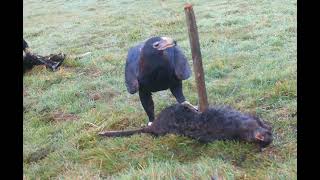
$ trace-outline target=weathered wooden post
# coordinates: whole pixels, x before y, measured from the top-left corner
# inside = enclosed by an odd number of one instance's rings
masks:
[[[200,112],[204,112],[208,107],[208,103],[206,89],[205,83],[204,74],[202,63],[202,59],[201,55],[200,46],[197,27],[194,12],[191,3],[190,5],[189,3],[184,6],[184,10],[185,12],[189,38],[190,45],[191,47],[193,64],[194,74],[197,86],[198,95],[199,101],[199,108]]]

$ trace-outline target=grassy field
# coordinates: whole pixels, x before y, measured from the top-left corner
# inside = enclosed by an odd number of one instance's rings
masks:
[[[224,104],[230,105],[239,110],[256,114],[272,124],[275,142],[261,153],[257,153],[253,145],[236,142],[215,142],[205,145],[185,137],[170,135],[158,138],[147,135],[135,135],[131,137],[106,139],[97,136],[98,132],[108,129],[128,129],[138,127],[147,122],[147,117],[139,101],[138,94],[130,95],[126,90],[124,82],[124,66],[128,48],[152,36],[161,35],[172,37],[177,40],[192,65],[191,55],[183,8],[185,1],[169,0],[60,0],[24,0],[23,14],[24,36],[35,53],[44,55],[61,52],[69,55],[58,72],[51,72],[40,66],[25,74],[23,80],[24,111],[23,130],[23,166],[25,179],[181,179],[208,179],[213,176],[225,179],[297,179],[297,104],[296,100],[297,88],[296,42],[297,30],[296,18],[297,12],[295,0],[257,0],[253,1],[239,0],[212,0],[192,1],[197,20],[209,102],[211,105]],[[169,91],[154,93],[156,114],[176,101]],[[194,76],[184,82],[184,90],[186,98],[193,104],[197,104],[197,96]],[[89,51],[93,53],[79,60],[72,57]]]

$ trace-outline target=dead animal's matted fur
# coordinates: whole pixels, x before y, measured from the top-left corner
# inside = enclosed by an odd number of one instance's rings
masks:
[[[208,143],[217,140],[237,140],[255,143],[261,148],[268,146],[272,141],[272,135],[271,128],[258,118],[251,115],[245,114],[228,107],[211,107],[202,113],[197,112],[183,105],[177,104],[166,108],[158,116],[151,126],[146,127],[134,130],[118,131],[107,131],[100,133],[100,135],[109,137],[128,136],[139,133],[149,133],[158,136],[171,133],[174,134],[182,135],[199,140],[201,142]]]

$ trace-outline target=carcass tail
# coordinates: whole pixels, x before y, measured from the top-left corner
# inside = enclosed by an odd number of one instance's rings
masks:
[[[117,137],[130,136],[135,134],[146,133],[147,133],[147,128],[139,128],[141,129],[130,130],[114,131],[106,131],[99,133],[99,135],[109,137]]]

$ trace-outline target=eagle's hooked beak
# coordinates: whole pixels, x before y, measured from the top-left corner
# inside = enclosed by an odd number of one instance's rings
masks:
[[[153,42],[153,47],[157,49],[158,50],[164,50],[168,48],[172,47],[176,45],[176,41],[171,38],[167,37],[161,37],[161,40],[154,43]]]

